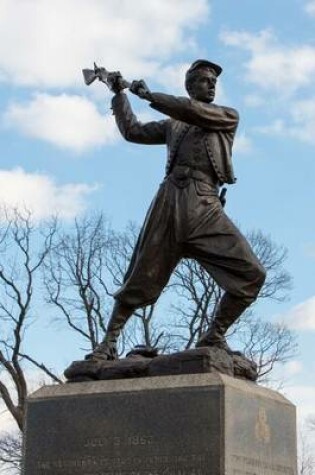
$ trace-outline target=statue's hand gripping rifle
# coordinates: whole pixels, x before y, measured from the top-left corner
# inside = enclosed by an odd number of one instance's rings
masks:
[[[98,67],[94,62],[94,69],[83,69],[82,71],[84,79],[85,84],[88,85],[92,84],[96,79],[106,84],[109,89],[113,92],[117,93],[121,90],[128,88],[133,93],[144,99],[147,98],[150,93],[150,91],[143,80],[130,82],[124,79],[119,71],[112,72],[108,71],[103,67]]]

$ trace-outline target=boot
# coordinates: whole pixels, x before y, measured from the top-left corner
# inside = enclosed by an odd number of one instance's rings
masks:
[[[122,330],[129,318],[132,314],[135,308],[128,307],[116,301],[113,310],[108,326],[105,338],[94,350],[91,354],[86,355],[85,360],[102,361],[107,361],[114,360],[118,359],[117,346],[117,341],[120,334]]]
[[[116,342],[114,341],[108,340],[105,336],[105,338],[93,351],[93,352],[85,356],[85,359],[91,361],[111,361],[116,360],[118,359],[117,346]]]
[[[253,299],[248,299],[236,297],[229,293],[225,293],[221,300],[217,313],[208,331],[201,335],[200,339],[196,342],[196,347],[213,346],[223,349],[229,354],[236,354],[241,355],[242,353],[237,351],[233,351],[228,345],[226,341],[225,335],[228,329],[240,316],[247,307],[252,303]]]
[[[196,348],[203,347],[210,347],[214,346],[221,349],[225,350],[227,353],[232,355],[239,352],[234,352],[229,346],[224,335],[224,330],[216,318],[212,324],[209,330],[201,335],[195,346]]]

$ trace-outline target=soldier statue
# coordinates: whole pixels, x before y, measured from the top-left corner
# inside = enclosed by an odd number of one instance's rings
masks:
[[[265,279],[265,270],[253,252],[248,242],[224,212],[224,198],[220,199],[220,187],[224,184],[232,184],[236,182],[231,159],[232,146],[239,120],[238,112],[232,108],[213,104],[217,79],[223,70],[220,66],[207,60],[200,59],[194,62],[186,72],[185,85],[189,97],[180,97],[151,91],[143,80],[133,81],[129,88],[131,92],[149,103],[150,107],[165,115],[164,120],[141,123],[134,114],[127,96],[124,90],[127,84],[119,72],[112,73],[111,81],[107,83],[114,94],[112,108],[119,131],[127,141],[146,145],[166,144],[168,153],[165,177],[148,211],[136,245],[122,286],[115,295],[115,302],[103,342],[86,358],[98,361],[117,359],[117,340],[126,322],[136,309],[155,303],[169,280],[173,270],[182,258],[194,258],[211,276],[225,292],[217,308],[215,316],[210,326],[196,343],[196,347],[216,346],[233,354],[227,343],[225,337],[227,330],[256,299]]]

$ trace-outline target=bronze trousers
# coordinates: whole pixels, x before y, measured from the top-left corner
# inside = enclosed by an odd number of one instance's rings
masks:
[[[175,267],[182,258],[192,258],[197,260],[207,271],[222,289],[226,290],[226,295],[243,302],[242,307],[246,307],[255,300],[265,278],[265,271],[245,238],[224,212],[216,191],[211,185],[192,178],[177,182],[170,175],[161,185],[149,209],[125,277],[124,283],[114,297],[124,306],[139,308],[155,302],[168,282]]]

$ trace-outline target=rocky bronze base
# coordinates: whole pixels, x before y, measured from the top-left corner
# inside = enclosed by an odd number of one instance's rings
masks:
[[[69,382],[78,382],[100,380],[105,380],[148,377],[185,374],[211,373],[216,372],[222,373],[234,377],[256,381],[258,376],[256,364],[252,361],[248,360],[244,355],[235,354],[231,355],[222,349],[214,347],[203,347],[201,348],[187,350],[168,355],[161,355],[153,357],[146,357],[141,355],[136,352],[123,359],[114,361],[98,361],[86,360],[73,362],[66,370],[64,374]]]

